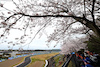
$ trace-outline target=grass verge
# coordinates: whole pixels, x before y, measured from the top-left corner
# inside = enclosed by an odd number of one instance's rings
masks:
[[[54,58],[55,63],[55,67],[61,67],[65,61],[67,59],[63,57],[65,56],[63,55],[59,55]]]
[[[58,53],[51,53],[49,54],[45,54],[32,56],[31,59],[32,60],[31,63],[26,67],[32,66],[30,65],[34,64],[35,61],[43,61],[44,63],[43,67],[45,64],[45,60],[46,60],[55,55],[60,54]]]

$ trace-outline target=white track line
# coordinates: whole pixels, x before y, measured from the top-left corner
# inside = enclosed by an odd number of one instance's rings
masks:
[[[48,62],[49,61],[45,60],[46,63],[44,67],[47,67],[48,63]]]

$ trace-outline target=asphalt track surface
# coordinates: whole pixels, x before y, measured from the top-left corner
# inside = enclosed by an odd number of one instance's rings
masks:
[[[29,56],[27,57],[26,57],[23,63],[17,66],[18,67],[24,67],[30,63],[31,61],[30,56]]]
[[[24,62],[16,67],[24,67],[27,65],[31,62],[31,60],[30,57],[35,55],[45,54],[45,53],[34,53],[34,55],[31,55],[25,58]],[[47,54],[47,53],[46,54]]]

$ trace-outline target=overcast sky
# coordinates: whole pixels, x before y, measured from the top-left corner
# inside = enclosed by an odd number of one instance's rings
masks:
[[[34,49],[32,50],[37,49],[60,49],[60,44],[58,45],[54,48],[55,44],[54,42],[50,44],[53,44],[48,47],[49,46],[47,46],[45,41],[47,40],[47,37],[44,33],[41,37],[40,39],[38,34],[37,37],[28,45],[23,46],[25,45],[14,45],[16,46],[9,45],[5,43],[2,43],[2,41],[0,41],[1,42],[0,45],[0,49],[12,49],[12,48],[15,49],[23,48],[24,49]],[[5,5],[3,6],[11,10],[15,7],[11,1],[12,0],[0,0],[0,3],[3,3]],[[19,34],[17,33],[16,32],[18,31],[12,31],[12,34],[17,35]],[[52,31],[53,30],[48,28],[49,30],[48,34],[49,32],[49,35]],[[0,7],[0,11],[6,11],[4,9]],[[14,36],[10,36],[11,40],[13,37]],[[18,33],[20,34],[22,33]],[[8,48],[8,47],[9,47],[10,48]]]

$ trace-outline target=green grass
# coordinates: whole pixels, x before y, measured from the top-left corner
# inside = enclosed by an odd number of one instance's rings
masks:
[[[31,59],[32,61],[30,62],[40,61],[42,60],[33,58]]]
[[[59,61],[61,61],[63,62],[63,59],[64,55],[60,55],[54,58],[56,67],[59,66]],[[59,60],[59,59],[60,59],[61,60]]]
[[[61,56],[58,56],[54,58],[56,63],[57,62],[58,62],[60,57]]]
[[[71,60],[68,65],[68,67],[75,67],[75,65]]]
[[[32,56],[31,59],[32,60],[31,63],[26,67],[32,66],[30,65],[34,64],[35,61],[41,61],[45,62],[45,60],[49,59],[49,58],[58,54],[60,53],[51,53],[49,54],[45,54]],[[42,65],[45,66],[45,65],[46,64]]]

